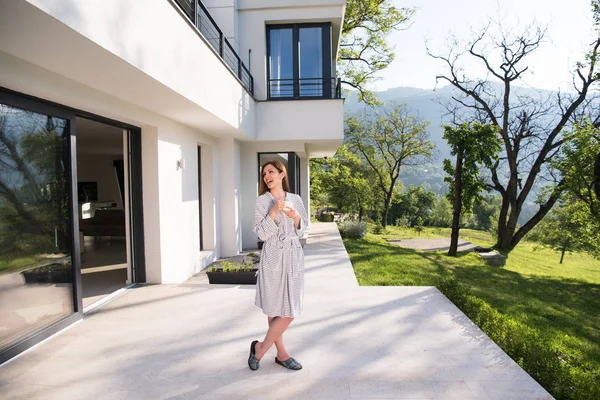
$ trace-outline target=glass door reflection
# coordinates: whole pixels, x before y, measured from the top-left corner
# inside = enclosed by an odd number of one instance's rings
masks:
[[[69,171],[68,120],[25,110],[0,103],[0,349],[5,348],[36,331],[49,325],[74,312],[73,303],[73,269],[71,255],[72,228],[69,195],[70,182]]]

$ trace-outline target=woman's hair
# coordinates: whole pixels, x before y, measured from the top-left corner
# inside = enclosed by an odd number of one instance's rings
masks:
[[[284,172],[285,174],[282,180],[282,187],[285,192],[289,192],[289,185],[287,173],[285,165],[281,162],[276,160],[271,160],[273,161],[268,161],[261,166],[260,180],[259,195],[263,195],[265,193],[269,191],[269,189],[264,181],[264,169],[269,165],[271,165],[279,171],[279,173]]]

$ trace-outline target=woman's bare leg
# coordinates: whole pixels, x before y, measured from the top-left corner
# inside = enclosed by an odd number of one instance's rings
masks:
[[[290,358],[290,356],[287,352],[283,343],[283,335],[280,336],[280,337],[276,339],[274,343],[276,347],[277,351],[277,357],[280,361],[284,361]],[[268,322],[270,327],[272,321],[276,318],[274,317],[268,317]]]
[[[260,360],[274,343],[278,338],[279,340],[287,328],[293,320],[293,318],[279,317],[274,317],[269,325],[269,329],[263,341],[256,344],[255,349],[255,357]]]

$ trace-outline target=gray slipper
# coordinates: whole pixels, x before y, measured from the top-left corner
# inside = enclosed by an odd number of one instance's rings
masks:
[[[276,356],[275,358],[275,362],[280,365],[281,365],[286,368],[292,370],[300,370],[302,369],[302,365],[293,358],[291,357],[288,359],[284,361],[280,361]]]
[[[250,354],[248,360],[248,364],[250,369],[253,370],[258,370],[259,366],[260,360],[255,357],[255,347],[258,342],[257,340],[256,340],[251,343],[250,352]]]

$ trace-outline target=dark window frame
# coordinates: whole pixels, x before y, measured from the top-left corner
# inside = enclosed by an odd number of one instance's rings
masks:
[[[270,24],[266,26],[267,62],[267,100],[300,100],[323,99],[329,99],[333,98],[333,85],[326,82],[332,82],[334,78],[332,75],[332,64],[331,60],[332,54],[332,47],[331,43],[332,33],[332,25],[329,21],[324,23],[309,23],[287,24]],[[323,69],[322,73],[323,85],[323,94],[319,96],[300,96],[299,73],[299,55],[298,55],[300,28],[322,28],[322,47]],[[293,96],[285,96],[271,97],[271,31],[279,29],[292,29],[292,41],[293,49],[292,53],[293,63],[293,78],[294,85],[293,92]]]

